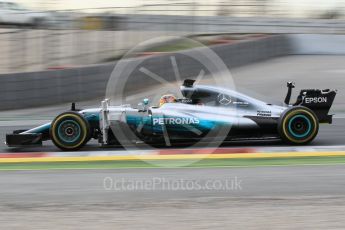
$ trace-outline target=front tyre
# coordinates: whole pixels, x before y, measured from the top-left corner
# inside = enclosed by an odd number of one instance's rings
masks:
[[[66,112],[59,115],[55,118],[51,124],[50,131],[50,135],[51,139],[56,146],[62,150],[67,151],[72,151],[77,150],[84,146],[90,138],[91,133],[89,124],[87,120],[83,116],[76,112]]]
[[[306,144],[310,143],[316,136],[318,132],[319,128],[319,123],[318,119],[312,110],[301,106],[293,107],[285,111],[281,116],[278,123],[278,131],[280,136],[283,141],[289,144],[295,144],[299,145]]]

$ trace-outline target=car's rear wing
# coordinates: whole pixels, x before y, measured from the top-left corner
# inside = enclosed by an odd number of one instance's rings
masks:
[[[328,89],[323,90],[317,89],[305,89],[301,90],[296,102],[294,105],[299,105],[304,106],[310,109],[315,113],[318,118],[320,123],[332,123],[332,115],[329,115],[328,113],[332,105],[336,95],[337,91]]]

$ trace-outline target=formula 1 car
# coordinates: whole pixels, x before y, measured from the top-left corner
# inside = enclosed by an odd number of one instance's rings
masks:
[[[71,110],[60,114],[51,122],[29,130],[17,130],[6,136],[6,144],[11,147],[20,147],[42,145],[42,141],[51,140],[59,148],[66,151],[72,151],[80,149],[92,138],[97,139],[101,146],[110,145],[124,145],[124,143],[144,143],[150,145],[160,144],[173,145],[184,142],[197,142],[201,140],[209,142],[219,139],[223,141],[278,138],[286,143],[299,145],[311,142],[317,135],[319,128],[319,123],[332,123],[332,115],[328,114],[337,92],[336,90],[329,90],[307,89],[301,90],[296,102],[289,104],[294,83],[288,82],[288,91],[283,106],[269,104],[232,90],[212,86],[200,85],[194,85],[195,80],[186,79],[181,87],[182,99],[173,98],[163,103],[158,107],[149,106],[148,99],[144,99],[139,108],[133,108],[128,105],[114,106],[109,106],[109,100],[104,100],[100,108],[80,110],[76,110],[73,102]]]

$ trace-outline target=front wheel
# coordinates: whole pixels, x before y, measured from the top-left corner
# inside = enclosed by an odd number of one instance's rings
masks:
[[[318,132],[319,128],[319,122],[316,116],[313,111],[305,107],[299,106],[297,107],[293,107],[285,111],[281,116],[279,120],[278,127],[278,131],[282,140],[289,144],[296,144],[300,145],[310,143],[316,136]]]
[[[72,151],[77,150],[84,146],[90,138],[91,133],[89,124],[87,120],[83,116],[76,112],[66,112],[59,115],[55,118],[51,124],[50,131],[50,135],[51,139],[56,146],[62,150],[67,151]]]

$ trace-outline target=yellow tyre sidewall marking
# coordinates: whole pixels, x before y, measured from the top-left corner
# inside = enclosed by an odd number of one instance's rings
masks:
[[[65,114],[60,117],[56,118],[58,119],[54,121],[52,128],[52,139],[53,139],[61,146],[65,148],[67,148],[72,149],[77,147],[84,142],[87,136],[87,128],[85,124],[84,120],[81,119],[78,115],[72,114]],[[56,125],[60,120],[66,118],[66,117],[70,117],[77,120],[79,124],[84,132],[83,137],[76,145],[72,146],[67,146],[59,141],[59,138],[57,138],[55,133]]]
[[[306,110],[294,110],[285,117],[282,125],[283,127],[283,132],[286,138],[293,142],[298,143],[303,143],[309,141],[315,134],[317,130],[317,123],[318,123],[313,114]],[[312,134],[306,139],[304,140],[298,140],[291,138],[287,131],[286,130],[286,123],[289,119],[290,118],[299,113],[304,113],[309,115],[312,119],[314,123],[313,125],[313,127],[314,125]]]

